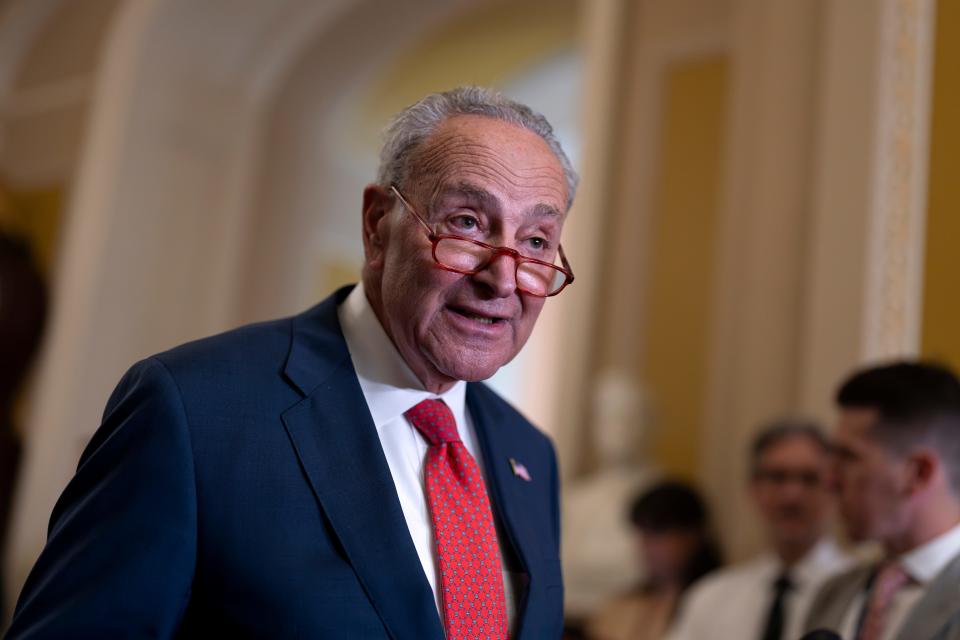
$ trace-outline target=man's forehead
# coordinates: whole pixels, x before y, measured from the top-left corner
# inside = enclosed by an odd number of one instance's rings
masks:
[[[835,450],[860,450],[866,445],[873,441],[872,431],[879,418],[879,412],[874,409],[856,407],[858,408],[842,408],[839,414],[832,438]]]
[[[449,118],[422,142],[413,159],[413,173],[421,178],[418,182],[433,182],[431,189],[434,196],[444,187],[451,185],[455,187],[461,182],[486,183],[502,187],[500,191],[512,189],[528,194],[540,192],[544,198],[558,200],[559,210],[565,210],[567,202],[567,188],[566,177],[559,159],[546,142],[536,133],[518,125],[489,117],[468,115]]]
[[[819,462],[826,457],[824,448],[809,436],[802,434],[794,434],[785,437],[770,445],[758,458],[758,463],[762,466],[770,464],[776,464],[814,461]]]

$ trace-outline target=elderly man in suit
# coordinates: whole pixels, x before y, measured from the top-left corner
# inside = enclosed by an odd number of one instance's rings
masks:
[[[52,515],[47,543],[23,590],[10,631],[10,638],[196,637],[393,639],[556,638],[561,633],[563,592],[559,559],[558,471],[551,442],[481,382],[514,357],[528,338],[546,298],[559,292],[574,279],[560,245],[561,230],[574,193],[576,176],[545,118],[489,90],[465,88],[428,96],[399,115],[388,130],[377,181],[363,192],[362,235],[365,258],[360,285],[340,290],[300,316],[247,327],[182,346],[140,362],[126,374],[107,404],[105,417]]]
[[[843,384],[836,397],[841,410],[835,436],[837,483],[841,515],[849,535],[854,541],[878,541],[884,552],[882,561],[853,569],[828,582],[819,593],[808,618],[807,628],[831,628],[847,640],[960,640],[960,382],[948,369],[931,364],[902,362],[859,371]]]

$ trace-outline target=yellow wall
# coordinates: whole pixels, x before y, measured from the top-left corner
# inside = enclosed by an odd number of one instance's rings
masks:
[[[651,397],[657,430],[653,443],[654,460],[669,472],[693,478],[698,467],[698,444],[704,413],[712,275],[720,193],[729,63],[724,55],[697,58],[674,65],[665,77],[658,178],[652,222],[650,287],[647,303],[648,318],[641,365]]]
[[[957,72],[960,67],[960,1],[942,0],[938,3],[935,48],[929,191],[922,336],[923,355],[945,361],[960,370],[960,251],[957,247],[960,240],[960,76]]]

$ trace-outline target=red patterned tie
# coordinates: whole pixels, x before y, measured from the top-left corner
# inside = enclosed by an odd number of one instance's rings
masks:
[[[460,440],[453,414],[441,400],[425,400],[404,413],[429,444],[425,462],[426,494],[431,514],[438,557],[447,640],[507,639],[507,620],[500,553],[485,486],[477,464]]]
[[[910,577],[899,564],[891,562],[882,566],[876,577],[868,599],[866,615],[857,640],[880,640],[885,628],[890,607],[897,592],[912,581]]]

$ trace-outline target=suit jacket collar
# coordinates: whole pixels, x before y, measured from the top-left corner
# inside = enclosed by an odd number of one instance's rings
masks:
[[[347,297],[353,287],[349,286],[340,289],[317,305],[303,313],[291,318],[291,346],[283,371],[284,377],[305,396],[309,395],[317,386],[329,378],[332,372],[349,360],[350,356],[340,328],[336,307]]]
[[[305,397],[282,414],[282,419],[307,479],[328,522],[391,637],[398,638],[412,637],[442,640],[443,633],[433,596],[408,531],[390,471],[351,363],[339,326],[336,310],[338,304],[350,292],[347,287],[293,320],[291,347],[283,374]]]
[[[957,617],[960,600],[960,554],[958,554],[927,587],[924,594],[910,612],[896,636],[896,640],[913,640],[919,638],[935,638],[942,629]],[[849,607],[867,587],[875,568],[868,566],[862,566],[848,572],[832,585],[828,585],[829,593],[822,593],[817,597],[816,616],[808,626],[808,631],[817,628],[840,629]]]
[[[862,565],[854,568],[829,581],[816,596],[815,602],[810,611],[811,616],[807,621],[807,631],[823,628],[837,630],[841,629],[848,611],[857,598],[866,588],[874,569],[868,565]]]
[[[897,636],[897,640],[912,640],[918,638],[934,638],[937,634],[952,618],[956,617],[960,608],[960,554],[957,554],[927,587],[925,593],[912,609]]]
[[[512,419],[496,408],[501,405],[486,401],[485,396],[494,393],[481,383],[469,383],[467,387],[467,406],[473,419],[491,487],[490,491],[493,497],[493,509],[504,526],[508,539],[503,541],[503,545],[510,544],[517,555],[526,577],[527,582],[523,600],[518,599],[518,622],[516,626],[516,637],[534,637],[536,633],[533,627],[534,621],[544,619],[549,614],[538,610],[542,605],[541,599],[533,597],[534,590],[541,586],[536,578],[545,553],[530,514],[524,507],[519,495],[523,481],[516,477],[511,466],[511,459],[515,454],[511,447],[510,430]]]

